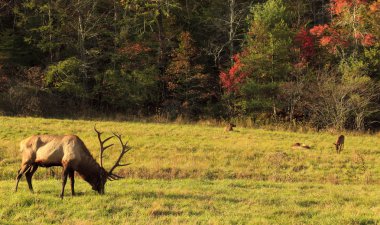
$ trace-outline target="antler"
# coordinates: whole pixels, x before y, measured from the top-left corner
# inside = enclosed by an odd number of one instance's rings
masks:
[[[98,139],[100,143],[100,166],[103,167],[102,163],[103,161],[103,154],[106,149],[114,145],[115,144],[111,144],[104,147],[104,144],[109,140],[115,136],[111,136],[102,141],[101,138],[101,136],[103,132],[99,132],[96,128],[96,124],[94,127],[95,132],[97,133]]]
[[[111,180],[116,180],[124,177],[117,175],[112,173],[115,168],[118,167],[130,165],[130,163],[122,164],[120,164],[121,159],[123,158],[124,154],[131,150],[131,148],[132,147],[128,146],[128,142],[126,142],[124,143],[121,137],[121,135],[113,132],[114,136],[118,138],[122,147],[120,154],[115,164],[110,170],[108,173],[108,178]]]

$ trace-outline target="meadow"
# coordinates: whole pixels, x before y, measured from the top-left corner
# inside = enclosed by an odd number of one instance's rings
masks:
[[[233,132],[224,132],[222,127],[202,124],[180,124],[71,120],[0,117],[0,224],[200,224],[380,224],[380,141],[378,135],[372,135],[345,133],[346,139],[345,148],[341,154],[335,154],[333,143],[339,134],[326,132],[306,132],[300,133],[276,130],[252,129],[239,127]],[[33,134],[76,134],[83,140],[97,159],[99,154],[99,144],[93,128],[96,123],[98,129],[110,135],[112,131],[120,133],[133,149],[126,156],[125,161],[132,165],[115,172],[127,177],[125,179],[106,183],[106,194],[102,197],[92,191],[90,186],[78,177],[76,183],[77,196],[71,197],[68,185],[66,187],[66,197],[62,200],[58,197],[61,185],[59,168],[51,169],[39,168],[34,177],[35,194],[29,193],[24,177],[20,183],[18,193],[13,192],[15,178],[20,162],[19,141]],[[105,153],[105,167],[109,168],[117,157],[120,146],[116,145]],[[306,143],[313,148],[307,150],[293,150],[290,146],[296,142]]]

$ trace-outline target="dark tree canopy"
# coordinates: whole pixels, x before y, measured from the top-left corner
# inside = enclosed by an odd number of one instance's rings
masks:
[[[72,1],[28,0],[22,1],[6,0],[0,2],[0,113],[5,115],[64,116],[110,116],[120,114],[127,116],[161,116],[172,119],[182,117],[191,120],[209,118],[225,120],[238,117],[252,119],[257,122],[268,120],[272,122],[306,122],[318,128],[334,127],[338,129],[362,129],[378,127],[380,102],[377,89],[380,76],[380,27],[380,2],[376,0],[228,0],[224,1],[216,0],[157,0],[153,1],[133,0],[78,0]]]

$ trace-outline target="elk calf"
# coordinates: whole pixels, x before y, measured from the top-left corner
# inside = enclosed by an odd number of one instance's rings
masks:
[[[336,149],[336,151],[338,154],[343,150],[344,146],[345,137],[344,135],[340,135],[337,140],[336,143],[332,143],[335,145]]]
[[[236,125],[232,123],[229,123],[225,128],[225,132],[233,131],[233,127],[236,127]]]

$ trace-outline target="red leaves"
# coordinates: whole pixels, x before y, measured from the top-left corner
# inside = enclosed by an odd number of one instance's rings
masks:
[[[241,62],[239,54],[233,55],[234,65],[229,69],[228,73],[222,71],[219,76],[221,81],[222,86],[228,93],[237,92],[239,87],[239,84],[241,84],[247,76],[247,74],[241,71],[241,69],[243,65]]]
[[[362,46],[367,47],[373,46],[375,44],[376,40],[375,36],[367,31],[358,29],[359,27],[363,28],[365,24],[364,24],[363,14],[359,14],[357,8],[361,6],[368,6],[367,10],[374,12],[380,9],[380,2],[378,5],[376,2],[369,5],[366,0],[332,0],[330,9],[335,16],[330,25],[326,25],[328,24],[314,26],[310,31],[310,33],[319,39],[319,45],[328,49],[328,51],[332,53],[336,53],[338,48],[346,48],[350,46],[356,46],[359,42]],[[350,24],[354,23],[357,28],[352,30],[351,27],[345,26],[349,21]]]
[[[314,35],[315,37],[319,38],[319,44],[321,47],[325,47],[329,50],[328,51],[333,53],[337,51],[337,47],[346,47],[347,45],[347,40],[346,40],[342,38],[347,38],[346,35],[341,34],[339,31],[330,26],[326,24],[322,25],[317,25],[310,29],[310,34]]]
[[[306,29],[302,28],[297,34],[295,38],[295,40],[298,44],[300,47],[300,53],[301,61],[309,61],[315,54],[314,39],[309,33]]]
[[[310,33],[319,39],[319,45],[327,48],[331,52],[336,52],[337,47],[344,48],[354,45],[353,40],[360,40],[360,42],[364,47],[368,47],[373,46],[376,42],[376,38],[373,34],[369,33],[363,34],[357,31],[353,31],[347,30],[347,27],[339,27],[339,18],[337,23],[333,21],[330,25],[326,24],[321,25],[317,25],[310,29]],[[349,7],[353,4],[364,4],[366,1],[352,0],[351,1],[345,0],[337,0],[333,1],[333,3],[337,9],[340,14],[344,7]],[[358,24],[360,21],[362,16],[358,15],[355,18]],[[377,10],[375,5],[372,3],[372,10]]]
[[[331,52],[336,52],[338,47],[345,48],[350,46],[354,46],[358,43],[357,40],[360,40],[360,43],[365,47],[371,46],[375,44],[375,37],[371,34],[363,30],[360,32],[359,28],[364,26],[363,14],[360,14],[361,11],[357,8],[364,6],[367,8],[368,4],[367,0],[331,0],[330,9],[335,16],[330,25],[325,24],[323,25],[318,25],[310,29],[310,33],[315,36],[319,38],[319,42],[320,46],[325,47]],[[374,3],[368,6],[368,10],[373,12],[378,10],[378,5]],[[354,24],[355,30],[348,26],[344,24]],[[364,35],[361,33],[367,33]]]

